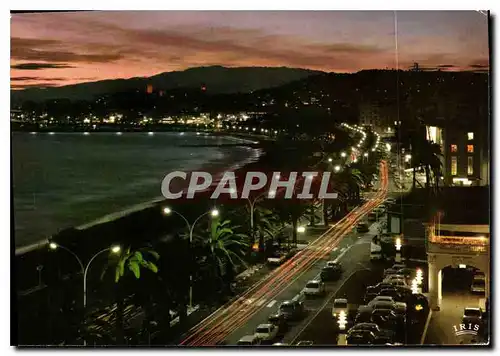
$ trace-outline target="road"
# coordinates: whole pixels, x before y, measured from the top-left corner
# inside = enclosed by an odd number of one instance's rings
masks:
[[[242,335],[252,334],[255,327],[266,319],[278,305],[278,300],[290,299],[301,291],[306,282],[317,275],[325,260],[332,258],[331,252],[341,254],[347,250],[341,244],[344,238],[349,234],[359,221],[377,206],[384,201],[388,188],[388,169],[386,161],[381,161],[380,166],[380,176],[381,188],[373,197],[362,206],[355,209],[334,225],[306,248],[257,283],[235,301],[223,306],[189,331],[187,335],[180,345],[191,346],[209,346],[224,342],[235,344]]]

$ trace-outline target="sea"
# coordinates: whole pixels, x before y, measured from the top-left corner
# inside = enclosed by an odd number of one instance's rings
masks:
[[[189,171],[205,167],[215,170],[235,169],[258,159],[261,150],[243,145],[250,141],[228,136],[214,136],[207,133],[184,132],[128,133],[46,133],[12,132],[12,184],[16,248],[38,243],[65,228],[84,225],[111,215],[132,210],[148,202],[161,200],[161,182],[167,173],[177,170]],[[222,146],[241,142],[243,146]]]

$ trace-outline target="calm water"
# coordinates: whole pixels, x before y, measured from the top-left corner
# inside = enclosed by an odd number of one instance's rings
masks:
[[[161,183],[164,176],[172,170],[192,170],[208,164],[223,169],[242,161],[257,156],[255,150],[242,147],[179,147],[183,145],[197,145],[235,143],[232,138],[197,135],[190,133],[155,133],[153,137],[145,133],[124,133],[120,136],[113,133],[93,133],[87,136],[80,133],[58,133],[51,135],[44,133],[33,135],[26,133],[12,133],[12,140],[14,209],[16,239],[16,247],[34,243],[55,233],[64,228],[82,224],[141,203],[161,197]]]

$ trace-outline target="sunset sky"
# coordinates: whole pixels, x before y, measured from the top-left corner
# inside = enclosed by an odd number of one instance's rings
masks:
[[[335,72],[354,72],[364,69],[396,67],[395,13],[388,11],[367,12],[315,11],[253,11],[241,12],[199,11],[195,12],[171,11],[143,12],[91,12],[16,14],[11,15],[11,88],[17,89],[35,86],[58,86],[81,82],[152,75],[168,71],[181,70],[191,67],[214,65],[233,66],[281,66],[305,68]],[[423,67],[456,70],[484,69],[489,65],[488,42],[488,18],[477,11],[450,11],[446,12],[398,11],[397,16],[397,49],[399,68],[406,69],[416,61]]]

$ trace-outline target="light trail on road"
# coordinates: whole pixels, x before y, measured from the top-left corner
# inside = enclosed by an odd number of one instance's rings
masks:
[[[257,282],[237,299],[223,306],[188,331],[188,336],[179,344],[186,346],[212,346],[222,341],[239,328],[266,306],[267,302],[275,298],[298,279],[301,275],[307,272],[310,268],[334,249],[342,239],[355,225],[361,219],[384,201],[388,190],[388,176],[386,160],[380,163],[381,188],[375,195],[375,197],[363,205],[353,210],[314,241],[307,247],[261,280]]]

